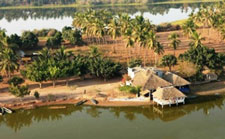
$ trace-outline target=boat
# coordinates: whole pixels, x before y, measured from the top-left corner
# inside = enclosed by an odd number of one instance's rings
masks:
[[[5,110],[3,111],[9,114],[13,113],[13,111],[8,108],[4,107],[1,109]]]
[[[0,115],[4,115],[5,112],[3,108],[0,107]]]
[[[76,106],[80,106],[87,102],[87,100],[83,100],[79,101],[79,102],[74,105]]]
[[[94,104],[97,105],[98,103],[98,101],[94,99],[89,100]]]

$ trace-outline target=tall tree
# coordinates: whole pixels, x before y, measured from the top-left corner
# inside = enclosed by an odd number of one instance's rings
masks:
[[[10,78],[11,78],[11,74],[15,72],[14,71],[19,69],[18,58],[14,51],[12,49],[8,48],[4,48],[1,52],[0,50],[0,71],[4,73],[6,73],[6,75]]]
[[[173,48],[174,52],[174,57],[175,55],[175,50],[177,49],[181,42],[178,38],[179,38],[179,35],[175,33],[173,33],[168,36],[168,40],[170,40],[170,42],[169,46]]]

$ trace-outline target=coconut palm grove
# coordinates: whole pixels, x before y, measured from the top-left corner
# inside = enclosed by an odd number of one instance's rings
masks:
[[[19,34],[8,34],[6,29],[0,27],[0,116],[0,130],[7,131],[3,134],[3,138],[30,138],[36,131],[24,131],[24,135],[19,132],[29,125],[32,129],[39,130],[31,125],[37,122],[52,119],[51,124],[59,120],[63,121],[73,115],[74,121],[83,116],[87,121],[75,121],[79,125],[88,124],[96,133],[90,132],[93,138],[136,138],[140,137],[146,138],[151,136],[150,132],[140,132],[144,127],[137,126],[137,136],[134,131],[129,132],[128,127],[117,131],[119,121],[122,123],[121,114],[130,122],[123,124],[133,127],[133,121],[140,121],[140,115],[144,115],[146,123],[159,119],[164,122],[168,121],[167,126],[173,123],[174,128],[180,128],[180,122],[184,121],[184,125],[191,130],[198,127],[185,121],[183,115],[192,115],[192,122],[202,119],[194,118],[193,113],[199,114],[202,109],[205,115],[210,115],[209,111],[220,109],[224,114],[225,70],[225,1],[218,1],[213,4],[202,4],[197,10],[193,10],[186,19],[169,23],[153,24],[143,13],[134,15],[125,12],[108,10],[107,7],[101,9],[95,8],[96,5],[113,4],[130,4],[139,5],[152,3],[156,1],[92,1],[72,0],[64,1],[60,0],[50,1],[0,1],[0,12],[2,7],[10,8],[43,6],[66,5],[90,5],[74,13],[71,26],[64,26],[62,30],[49,28],[26,30]],[[72,132],[73,126],[72,121],[64,126],[69,127],[68,132],[64,137],[70,138],[74,137],[91,138],[88,134],[83,133],[84,129],[79,127],[80,132]],[[116,130],[118,135],[111,135],[107,128],[101,133],[91,124],[87,122],[92,117],[103,127]],[[215,122],[210,132],[215,133],[215,138],[221,138],[225,136],[216,125],[223,127]],[[180,138],[182,135],[174,136],[162,128],[164,135],[152,133],[153,138],[162,137]],[[63,133],[62,127],[55,126],[55,130],[62,131],[62,134],[51,135],[40,129],[42,133],[50,138],[60,138]],[[211,136],[205,136],[194,131],[193,137],[189,134],[188,138],[214,138]],[[114,119],[120,120],[107,127],[104,123]],[[202,127],[213,119],[206,117]],[[224,117],[217,117],[217,121],[225,121]],[[11,133],[5,127],[11,127],[15,132]],[[151,131],[154,127],[149,127],[152,123],[145,127]],[[30,122],[26,123],[26,117],[30,117],[29,112],[33,117],[27,118]],[[199,127],[199,132],[208,132],[204,130]],[[115,115],[106,118],[104,114]],[[154,123],[154,126],[161,126],[161,123]],[[47,126],[47,123],[41,122],[42,126]],[[36,135],[37,138],[46,138]]]

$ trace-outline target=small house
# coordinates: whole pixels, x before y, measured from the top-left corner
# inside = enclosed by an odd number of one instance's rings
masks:
[[[181,103],[185,104],[185,101],[186,95],[185,95],[176,88],[172,86],[168,87],[161,88],[161,87],[156,90],[157,91],[153,93],[153,101],[157,103],[157,105],[159,104],[163,107],[164,105],[168,105],[171,106],[173,104],[179,105],[177,104]]]

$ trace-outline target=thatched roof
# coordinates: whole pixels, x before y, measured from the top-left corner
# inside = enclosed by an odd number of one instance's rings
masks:
[[[170,100],[175,99],[179,97],[186,97],[186,95],[185,95],[177,89],[174,87],[165,87],[163,88],[159,88],[156,90],[157,91],[153,93],[153,97],[155,97],[159,99],[166,100]]]
[[[172,84],[161,78],[159,76],[155,75],[153,71],[149,70],[145,71],[141,71],[136,74],[133,80],[132,84],[135,86],[141,86],[143,90],[157,89],[159,87],[164,87],[171,86]]]
[[[166,72],[163,77],[163,79],[164,79],[169,82],[173,84],[175,86],[183,86],[191,84],[191,83],[186,80],[183,78],[175,74],[170,72]]]

